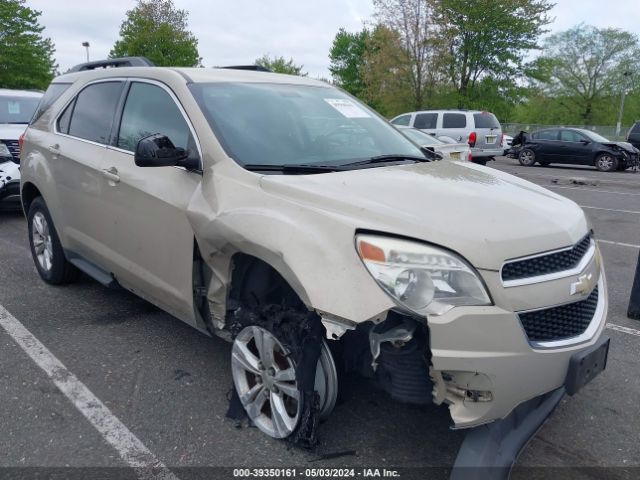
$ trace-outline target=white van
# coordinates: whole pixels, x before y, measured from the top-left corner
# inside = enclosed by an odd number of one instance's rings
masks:
[[[504,151],[501,125],[495,116],[491,112],[472,110],[429,110],[406,113],[392,119],[391,123],[397,126],[409,126],[438,137],[447,136],[458,142],[468,142],[472,152],[472,161],[484,165],[494,157],[502,155]]]

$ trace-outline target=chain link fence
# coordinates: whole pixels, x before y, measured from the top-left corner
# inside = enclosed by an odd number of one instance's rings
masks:
[[[590,126],[580,125],[552,125],[516,123],[502,123],[502,129],[505,134],[513,136],[521,131],[531,132],[542,129],[563,127],[587,129],[599,134],[612,141],[622,141],[626,139],[627,133],[631,126],[622,126],[620,130],[620,134],[616,136],[616,126],[588,125]]]

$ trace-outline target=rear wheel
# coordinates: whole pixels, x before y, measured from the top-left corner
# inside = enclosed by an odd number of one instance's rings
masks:
[[[596,157],[595,164],[597,169],[603,172],[610,172],[615,171],[618,167],[618,160],[612,155],[608,153],[602,153]]]
[[[30,246],[33,259],[37,270],[42,279],[47,283],[57,285],[71,282],[78,277],[79,271],[67,261],[54,225],[46,205],[42,197],[36,197],[31,204],[27,215]]]
[[[529,167],[534,165],[536,160],[535,158],[535,154],[532,150],[527,148],[528,149],[523,149],[520,153],[518,158],[519,162],[521,165]]]

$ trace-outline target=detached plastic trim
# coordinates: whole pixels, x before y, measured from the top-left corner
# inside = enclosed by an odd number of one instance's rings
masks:
[[[565,394],[565,387],[561,388],[532,399],[520,405],[507,417],[489,424],[474,428],[468,432],[458,453],[449,480],[497,480],[508,479],[513,465],[518,457],[519,453],[545,422],[559,403]]]

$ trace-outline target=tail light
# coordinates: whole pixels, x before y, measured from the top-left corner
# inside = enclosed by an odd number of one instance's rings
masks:
[[[19,142],[19,148],[20,152],[22,151],[23,147],[25,134],[23,132],[19,137],[18,144]]]
[[[468,139],[468,143],[470,147],[474,147],[476,143],[477,137],[477,136],[476,132],[471,132]]]
[[[468,155],[468,161],[471,162],[473,158],[471,152],[469,152]]]

